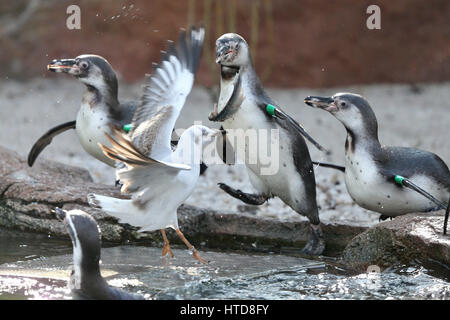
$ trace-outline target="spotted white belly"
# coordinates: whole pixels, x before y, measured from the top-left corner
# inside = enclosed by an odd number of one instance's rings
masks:
[[[250,179],[253,187],[260,193],[277,196],[297,211],[303,212],[307,204],[303,180],[297,171],[293,159],[293,155],[291,141],[285,130],[272,127],[262,111],[251,101],[247,99],[242,103],[239,111],[231,118],[222,123],[223,127],[227,130],[227,134],[231,143],[233,143],[231,136],[234,136],[234,147],[238,162],[236,163],[243,163],[247,166]],[[252,140],[253,134],[257,136],[256,140]],[[260,149],[264,144],[266,149]],[[271,138],[274,143],[271,145]]]
[[[355,153],[351,152],[346,152],[346,163],[345,180],[347,189],[350,195],[357,204],[364,208],[390,216],[395,216],[411,212],[416,212],[427,211],[437,206],[425,197],[418,193],[408,188],[399,186],[392,182],[388,182],[385,177],[379,174],[374,162],[366,151],[360,151]],[[434,196],[438,199],[442,199],[446,197],[445,190],[428,177],[423,175],[416,175],[408,178],[414,183]]]
[[[98,145],[100,143],[110,147],[110,143],[106,137],[105,132],[111,134],[109,126],[109,119],[104,110],[98,107],[93,108],[87,103],[81,105],[81,107],[77,115],[76,124],[76,130],[79,141],[85,151],[97,159],[111,166],[114,166],[114,162],[111,158],[106,157]]]

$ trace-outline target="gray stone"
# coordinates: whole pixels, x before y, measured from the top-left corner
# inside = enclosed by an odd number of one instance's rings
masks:
[[[51,161],[38,162],[30,169],[23,158],[14,152],[0,147],[0,226],[8,228],[51,234],[57,236],[67,237],[66,231],[51,211],[56,206],[69,210],[76,208],[90,213],[97,221],[102,231],[103,241],[122,242],[131,241],[162,242],[160,232],[141,233],[135,228],[126,224],[119,224],[116,219],[99,210],[89,207],[87,200],[87,193],[95,193],[123,198],[127,196],[121,194],[119,188],[93,183],[89,173],[85,170]],[[246,249],[254,251],[278,251],[285,247],[302,248],[309,236],[309,224],[305,222],[281,222],[273,218],[261,218],[247,212],[236,214],[224,214],[210,210],[206,210],[183,204],[178,210],[179,222],[184,234],[194,245],[201,244],[207,247],[225,249]],[[363,227],[335,224],[328,224],[323,226],[327,249],[326,254],[333,254],[342,249],[353,237],[367,228]],[[181,243],[173,230],[168,230],[169,241],[176,243]]]
[[[429,260],[437,261],[450,267],[450,235],[443,235],[443,225],[445,210],[435,212],[407,214],[396,218],[391,221],[386,221],[364,232],[357,236],[348,244],[343,253],[342,260],[345,264],[356,270],[366,270],[369,265],[377,265],[383,268],[398,264],[409,263],[417,259],[423,263]]]

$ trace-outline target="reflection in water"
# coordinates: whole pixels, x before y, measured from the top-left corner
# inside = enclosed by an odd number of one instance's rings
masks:
[[[208,265],[195,264],[187,251],[174,248],[175,258],[165,264],[160,257],[160,249],[140,246],[120,246],[102,249],[102,274],[106,277],[110,285],[141,294],[148,299],[450,299],[450,285],[448,277],[448,268],[444,266],[404,266],[378,273],[349,275],[344,270],[333,265],[332,258],[325,266],[322,262],[312,261],[294,257],[274,255],[257,255],[213,252],[204,252],[211,261]],[[42,235],[18,233],[0,230],[0,299],[71,299],[70,293],[67,287],[67,280],[72,262],[72,247],[70,241],[54,239]]]
[[[70,290],[67,288],[66,281],[60,280],[42,278],[44,279],[34,279],[25,277],[11,276],[0,276],[0,300],[11,299],[49,300],[54,300],[71,299]]]
[[[264,276],[252,277],[239,277],[232,279],[221,279],[217,280],[207,279],[189,283],[183,287],[168,290],[157,295],[155,299],[269,299],[273,300],[302,299],[450,299],[450,284],[440,279],[427,275],[424,269],[409,267],[409,271],[401,270],[394,272],[363,274],[352,276],[338,275],[326,272],[321,272],[317,274],[304,270],[284,272],[275,272]]]

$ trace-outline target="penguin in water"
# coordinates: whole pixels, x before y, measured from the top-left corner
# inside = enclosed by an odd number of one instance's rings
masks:
[[[51,72],[64,73],[74,76],[86,86],[86,91],[83,96],[81,105],[75,121],[70,121],[57,126],[49,130],[35,142],[28,155],[27,164],[31,167],[45,147],[51,143],[54,137],[70,129],[75,129],[80,143],[86,152],[95,158],[110,166],[114,167],[115,161],[105,156],[97,143],[109,145],[109,142],[104,134],[106,132],[112,135],[111,126],[128,129],[127,126],[132,122],[134,114],[140,102],[136,101],[118,102],[118,82],[115,72],[107,60],[101,56],[90,54],[84,54],[72,59],[54,59],[47,67]],[[167,52],[175,51],[175,44],[169,40]],[[146,93],[140,100],[145,101],[153,99],[152,94]],[[201,162],[200,166],[202,174],[206,169],[206,165]],[[186,31],[181,31],[180,39],[184,38]],[[178,141],[172,141],[174,146]],[[166,53],[164,51],[162,61]],[[196,29],[191,28],[191,32]]]
[[[311,235],[301,253],[311,255],[320,255],[325,247],[316,200],[316,188],[314,172],[308,148],[304,139],[301,126],[279,109],[265,92],[253,67],[248,44],[239,34],[229,33],[221,36],[216,42],[216,62],[220,65],[221,75],[219,99],[209,117],[210,121],[220,121],[227,134],[228,139],[232,131],[237,141],[245,141],[245,158],[250,158],[256,156],[248,151],[255,146],[250,145],[245,134],[245,130],[255,130],[259,132],[275,130],[279,135],[279,158],[274,161],[279,163],[277,172],[269,174],[262,174],[262,162],[258,159],[255,164],[245,161],[248,174],[252,185],[256,190],[258,194],[248,194],[222,183],[219,187],[232,196],[246,203],[253,205],[260,205],[271,198],[277,196],[294,210],[309,219],[311,227]],[[313,140],[309,136],[305,135],[308,139]]]
[[[378,126],[376,117],[367,100],[360,95],[349,93],[338,93],[331,97],[324,97],[310,96],[305,99],[305,103],[310,106],[326,110],[345,126],[347,133],[345,145],[345,168],[336,168],[345,172],[345,181],[348,192],[355,202],[362,207],[382,214],[381,219],[397,216],[413,212],[426,212],[441,209],[447,209],[444,227],[445,235],[448,216],[448,205],[450,190],[450,170],[443,160],[433,153],[420,150],[414,148],[382,146],[378,139]]]
[[[93,300],[145,300],[142,295],[130,293],[117,288],[110,287],[101,275],[99,266],[101,251],[101,232],[95,220],[88,214],[80,210],[76,210],[66,211],[56,207],[54,211],[58,219],[63,222],[72,241],[73,247],[73,269],[71,274],[69,286],[71,290],[74,299]]]

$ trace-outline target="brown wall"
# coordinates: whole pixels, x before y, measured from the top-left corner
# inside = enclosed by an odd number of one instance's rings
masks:
[[[393,1],[355,0],[272,0],[221,1],[195,0],[186,1],[156,0],[114,1],[110,0],[84,1],[41,0],[43,4],[32,16],[20,32],[0,39],[0,70],[2,78],[9,77],[52,76],[45,69],[47,63],[54,58],[73,57],[82,53],[95,53],[106,57],[126,82],[141,80],[146,72],[151,72],[151,62],[159,60],[159,51],[164,48],[166,39],[176,39],[179,27],[187,27],[188,19],[205,22],[205,3],[212,3],[211,11],[212,21],[209,29],[208,50],[204,51],[198,81],[205,85],[215,84],[218,78],[216,66],[212,63],[215,38],[223,32],[231,31],[229,15],[231,4],[236,3],[236,31],[242,35],[252,44],[252,10],[255,3],[259,3],[259,28],[257,47],[252,48],[258,72],[264,75],[264,84],[279,87],[321,87],[362,83],[397,82],[437,82],[450,80],[450,0],[397,0]],[[66,7],[71,4],[78,4],[82,9],[81,23],[82,29],[73,31],[66,29]],[[381,30],[367,30],[366,25],[366,7],[374,3],[381,7]],[[12,1],[0,0],[0,24],[6,17],[17,16],[23,8],[26,1]],[[270,19],[266,14],[267,3],[272,5]],[[273,23],[273,39],[270,32],[270,23]],[[224,21],[221,28],[216,21]]]

